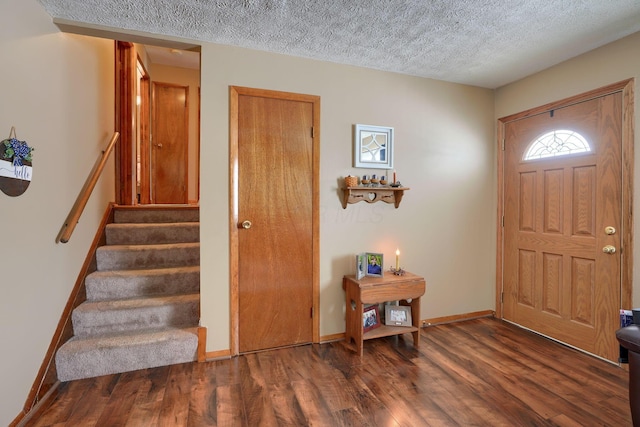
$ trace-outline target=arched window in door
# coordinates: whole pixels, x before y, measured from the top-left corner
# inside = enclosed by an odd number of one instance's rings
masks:
[[[587,152],[591,152],[591,147],[585,138],[577,132],[569,130],[555,130],[542,135],[534,140],[526,151],[523,160],[531,160]]]

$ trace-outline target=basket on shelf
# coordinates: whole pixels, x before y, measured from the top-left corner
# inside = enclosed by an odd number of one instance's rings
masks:
[[[350,176],[348,176],[344,178],[345,182],[345,185],[348,187],[356,187],[358,184],[358,177],[348,175]]]

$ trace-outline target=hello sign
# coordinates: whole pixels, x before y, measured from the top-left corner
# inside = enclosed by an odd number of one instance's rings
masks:
[[[31,182],[32,174],[32,152],[35,150],[24,141],[19,141],[16,136],[15,128],[12,127],[8,138],[0,142],[0,190],[7,195],[13,197],[21,195],[25,192]]]

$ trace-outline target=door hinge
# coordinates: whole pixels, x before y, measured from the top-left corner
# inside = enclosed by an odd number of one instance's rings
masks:
[[[314,316],[314,309],[315,308],[311,307],[310,312],[310,317],[313,318]]]
[[[505,149],[505,138],[503,138],[501,144],[501,150],[504,151]]]
[[[501,227],[504,228],[504,215],[502,215],[501,222]]]
[[[314,138],[315,138],[315,128],[313,127],[311,127],[311,137]]]
[[[505,293],[501,292],[501,296],[500,301],[502,304],[504,301],[504,294]]]

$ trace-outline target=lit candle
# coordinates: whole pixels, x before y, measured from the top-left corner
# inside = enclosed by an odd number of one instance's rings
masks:
[[[398,272],[400,268],[399,259],[400,252],[398,248],[396,251],[396,269]]]

